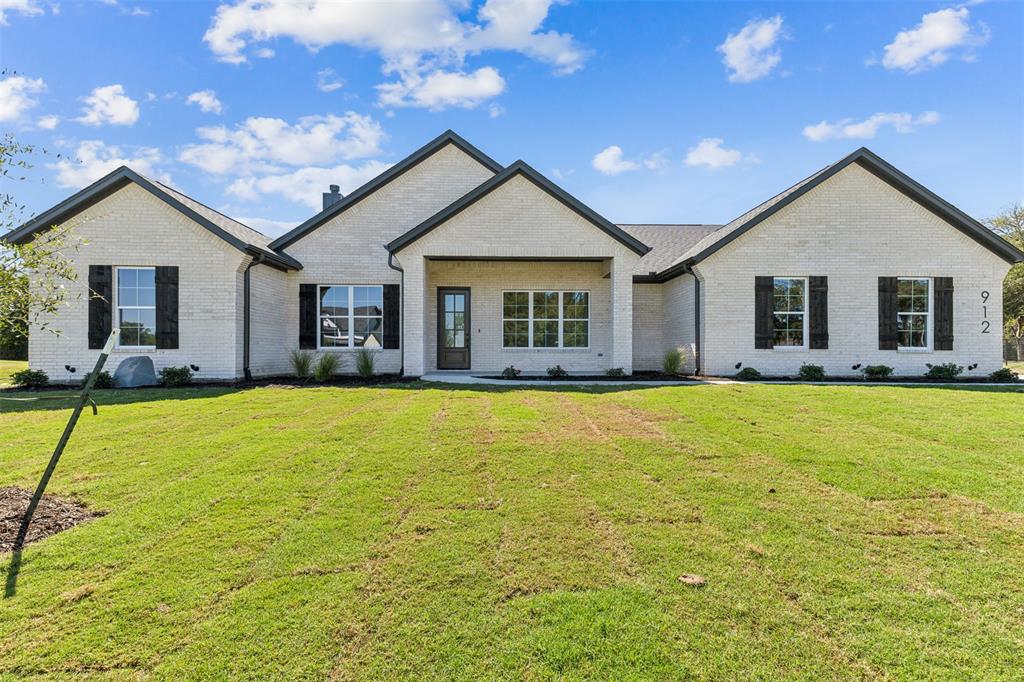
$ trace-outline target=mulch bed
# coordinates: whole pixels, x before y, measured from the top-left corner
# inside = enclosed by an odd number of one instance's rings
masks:
[[[247,381],[243,379],[235,381],[230,380],[212,381],[195,380],[183,386],[154,386],[134,388],[100,389],[93,389],[94,392],[105,390],[131,391],[144,389],[207,388],[234,388],[238,389],[262,387],[276,387],[359,386],[375,386],[411,383],[417,381],[419,377],[409,377],[392,374],[380,374],[366,379],[356,375],[338,375],[325,382],[317,382],[311,379],[305,380],[290,376],[263,377]],[[9,386],[0,387],[0,395],[7,393],[38,393],[56,391],[79,393],[82,388],[77,384],[60,384],[54,383],[44,387],[32,389],[20,388]]]
[[[48,494],[44,494],[33,515],[26,539],[26,544],[43,539],[89,520],[103,516],[105,512],[91,510],[77,500]],[[17,487],[0,487],[0,553],[12,552],[15,540],[32,495],[32,491]]]
[[[677,382],[684,383],[696,380],[691,376],[671,376],[656,372],[637,372],[627,376],[609,376],[605,374],[593,375],[578,375],[558,376],[538,375],[534,374],[517,376],[514,380],[523,381],[569,381],[573,382],[584,381],[615,381],[633,383],[650,381],[669,382]],[[479,378],[513,380],[500,375],[480,375]]]

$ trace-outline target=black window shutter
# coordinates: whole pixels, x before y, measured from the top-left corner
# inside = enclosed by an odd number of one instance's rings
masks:
[[[401,313],[400,304],[400,285],[394,284],[385,284],[383,288],[383,349],[398,349],[400,345]]]
[[[299,348],[304,349],[315,349],[317,345],[317,323],[318,311],[317,284],[299,284]]]
[[[879,350],[897,350],[898,346],[897,321],[897,295],[898,277],[878,277],[878,344]]]
[[[810,276],[809,281],[809,349],[827,349],[829,341],[828,324],[828,280],[826,276]]]
[[[103,349],[112,328],[112,286],[113,267],[108,265],[90,265],[88,278],[88,349]]]
[[[952,351],[954,338],[953,331],[953,279],[949,277],[936,277],[933,281],[933,306],[935,311],[934,334],[934,351]]]
[[[179,345],[178,322],[178,266],[156,266],[155,271],[156,318],[156,349],[177,349]]]
[[[774,309],[774,276],[755,276],[755,349],[773,349]]]

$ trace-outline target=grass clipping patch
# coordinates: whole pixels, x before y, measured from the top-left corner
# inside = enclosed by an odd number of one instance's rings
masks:
[[[44,494],[34,513],[26,538],[26,544],[43,539],[89,520],[102,516],[104,512],[93,511],[77,500]],[[13,486],[0,488],[0,554],[12,551],[23,517],[31,499],[32,491]]]

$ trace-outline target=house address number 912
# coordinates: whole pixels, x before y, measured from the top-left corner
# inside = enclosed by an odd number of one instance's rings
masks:
[[[983,306],[983,319],[981,324],[982,326],[982,334],[990,334],[990,327],[991,323],[987,319],[987,302],[990,296],[989,290],[982,290],[981,295]]]

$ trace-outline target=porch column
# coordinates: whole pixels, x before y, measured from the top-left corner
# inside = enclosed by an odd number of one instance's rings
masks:
[[[610,277],[611,297],[610,295],[612,344],[610,367],[621,367],[627,375],[632,373],[633,349],[633,284],[632,280],[633,266],[629,259],[615,258],[611,259]]]
[[[425,315],[426,273],[425,260],[419,256],[414,256],[402,261],[405,285],[403,314],[404,342],[404,375],[409,376],[422,376],[425,371]]]

